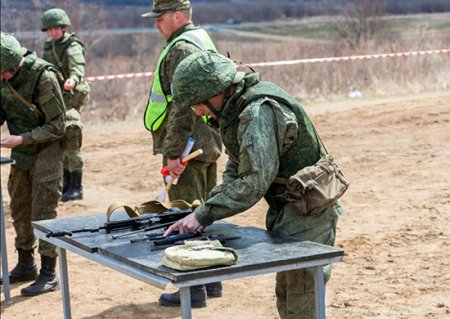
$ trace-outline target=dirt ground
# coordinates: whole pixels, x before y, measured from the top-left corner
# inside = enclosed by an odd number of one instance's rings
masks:
[[[344,260],[336,265],[326,291],[327,318],[419,318],[450,318],[450,163],[450,92],[393,98],[356,100],[321,103],[306,106],[330,152],[334,155],[352,186],[341,200],[346,211],[338,223],[337,246],[345,250]],[[133,205],[155,198],[162,187],[159,171],[161,158],[152,155],[150,134],[144,130],[140,121],[86,126],[84,148],[86,163],[84,178],[84,200],[60,204],[59,217],[91,214],[104,211],[112,201],[121,201]],[[159,307],[158,298],[163,291],[105,268],[68,252],[71,301],[73,318],[93,319],[98,318],[180,318],[179,309]],[[278,317],[275,305],[273,274],[224,282],[224,297],[217,299],[209,299],[207,308],[193,310],[193,317],[197,319],[253,318],[270,319]],[[2,294],[1,315],[3,319],[21,318],[46,319],[62,318],[61,293],[55,292],[31,298],[20,297],[20,290],[27,284],[14,284],[11,289],[13,304],[6,305]],[[6,186],[9,167],[1,167],[6,220],[7,241],[10,269],[14,266],[16,257],[13,245],[14,233],[10,216]],[[262,200],[256,207],[230,219],[234,223],[264,227],[266,204]],[[224,155],[220,161],[220,170],[227,159]],[[2,156],[9,156],[8,150],[2,149]],[[166,291],[176,291],[172,285]]]

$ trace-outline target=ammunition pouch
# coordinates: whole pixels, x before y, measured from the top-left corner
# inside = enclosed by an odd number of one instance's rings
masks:
[[[316,164],[304,168],[300,170],[295,174],[287,179],[276,178],[275,183],[285,184],[286,188],[281,197],[290,202],[300,215],[306,215],[318,213],[330,206],[339,198],[343,195],[350,185],[344,178],[342,173],[334,161],[333,157],[329,154],[324,154]]]
[[[66,112],[66,127],[64,136],[62,140],[62,145],[65,150],[76,150],[82,147],[82,130],[81,115],[76,109],[72,108]]]

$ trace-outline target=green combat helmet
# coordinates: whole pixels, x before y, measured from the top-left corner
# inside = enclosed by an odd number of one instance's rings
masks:
[[[26,51],[21,45],[15,37],[10,34],[5,33],[1,32],[0,36],[1,40],[0,49],[0,61],[1,59],[0,73],[4,73],[10,70],[18,65]]]
[[[191,107],[196,104],[203,103],[212,97],[226,91],[231,84],[237,82],[243,78],[243,72],[237,72],[236,64],[231,60],[217,53],[209,51],[200,51],[188,56],[182,61],[177,68],[174,74],[173,83],[173,95],[177,102],[184,107]]]
[[[56,27],[60,27],[71,26],[71,22],[68,16],[64,10],[58,8],[54,8],[46,11],[41,18],[41,31],[45,31],[49,28]]]

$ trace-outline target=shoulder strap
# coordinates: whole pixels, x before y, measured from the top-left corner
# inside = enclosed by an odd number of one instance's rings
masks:
[[[11,90],[15,96],[17,98],[24,104],[33,112],[39,116],[37,117],[45,117],[45,115],[33,104],[28,101],[18,92],[13,88],[9,82],[10,81],[6,81],[6,82],[8,86]]]
[[[111,221],[110,220],[110,218],[113,212],[122,207],[123,207],[125,211],[130,218],[140,216],[140,214],[138,211],[131,207],[119,202],[113,202],[107,209],[106,213],[107,217],[107,222]]]
[[[61,71],[63,74],[65,79],[69,78],[68,77],[68,76],[64,70],[63,67],[60,57],[58,56],[55,48],[54,41],[52,41],[52,53],[53,55],[57,61],[59,68],[60,66]],[[63,52],[64,52],[66,48],[64,48]]]
[[[285,98],[284,97],[268,93],[261,94],[259,93],[253,94],[253,93],[252,89],[248,89],[240,99],[241,100],[237,103],[241,103],[245,106],[246,106],[255,100],[260,98],[263,97],[267,97],[275,100],[280,103],[282,103],[290,107],[293,112],[296,113],[293,109],[292,102]],[[312,127],[314,131],[314,133],[321,146],[321,153],[323,148],[324,154],[322,155],[328,154],[328,152],[325,146],[325,145],[318,134],[316,129],[311,120],[310,122]]]
[[[84,52],[84,44],[72,34],[71,35],[67,40],[67,41],[62,49],[61,53],[61,57],[57,54],[55,46],[54,41],[51,41],[52,49],[52,53],[55,58],[57,61],[59,67],[60,67],[65,79],[69,77],[64,70],[63,67],[62,60],[61,62],[62,57],[67,49],[71,44],[71,43],[76,42],[82,46]]]
[[[192,209],[201,205],[200,201],[196,200],[192,203],[188,203],[183,200],[177,200],[166,202],[161,202],[154,200],[152,201],[145,202],[133,208],[125,204],[118,202],[113,202],[108,208],[106,213],[107,217],[107,220],[109,223],[112,213],[122,207],[130,218],[135,217],[139,217],[140,215],[145,213],[160,212],[166,211],[172,208],[178,208],[183,210]]]

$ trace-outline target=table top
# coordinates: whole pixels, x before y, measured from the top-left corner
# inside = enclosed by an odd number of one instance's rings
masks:
[[[71,236],[58,237],[57,239],[90,253],[103,255],[136,268],[176,282],[189,281],[224,275],[230,275],[245,272],[258,272],[258,270],[310,262],[328,260],[332,262],[339,261],[345,252],[337,248],[297,239],[254,227],[243,227],[224,221],[218,221],[206,228],[204,235],[222,235],[228,238],[237,237],[241,238],[225,241],[224,246],[233,248],[237,251],[239,258],[235,265],[213,267],[204,269],[188,271],[179,271],[163,266],[161,262],[163,257],[164,249],[156,249],[152,241],[129,243],[132,238],[142,238],[145,234],[141,232],[130,236],[114,239],[111,237],[127,231],[106,233],[103,229],[97,232],[76,233]],[[92,215],[32,222],[35,228],[45,233],[60,231],[67,231],[84,228],[88,229],[103,226],[106,222],[106,213]],[[120,220],[128,218],[125,212],[116,212],[113,220]]]

